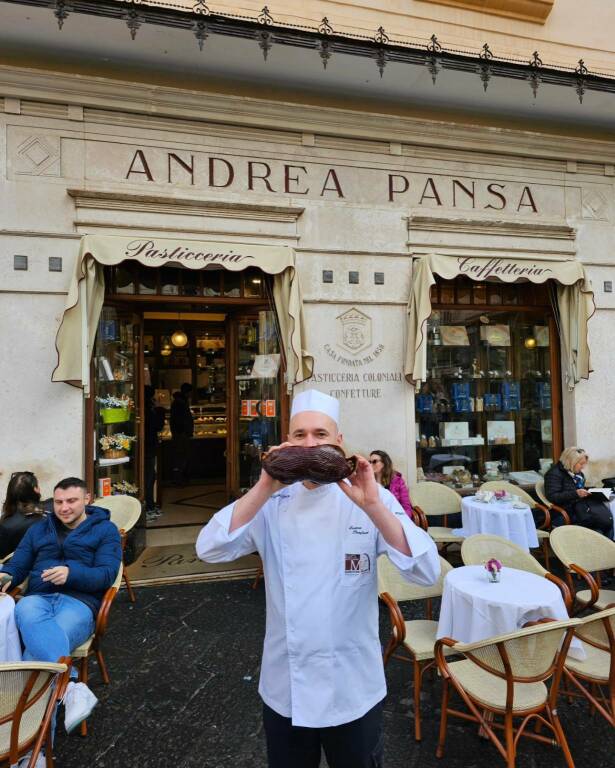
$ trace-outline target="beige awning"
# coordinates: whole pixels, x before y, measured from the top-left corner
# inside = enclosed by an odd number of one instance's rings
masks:
[[[252,267],[274,276],[273,285],[274,302],[280,326],[289,388],[312,375],[313,359],[305,349],[305,326],[301,293],[293,249],[286,246],[270,246],[250,244],[176,239],[87,235],[83,238],[61,323],[56,338],[58,364],[52,375],[52,381],[69,383],[87,389],[89,380],[89,366],[105,292],[103,266],[115,265],[128,259],[149,267],[177,265],[192,269],[219,267],[232,271],[239,271]]]
[[[593,294],[590,283],[580,262],[573,260],[503,258],[497,257],[488,258],[429,254],[413,259],[412,288],[408,308],[408,333],[406,359],[404,372],[407,380],[416,384],[426,379],[427,346],[426,341],[426,323],[431,313],[430,289],[436,283],[435,274],[447,280],[462,276],[479,281],[495,279],[510,283],[522,280],[540,283],[550,280],[556,281],[559,313],[558,324],[564,356],[562,364],[567,384],[571,390],[582,378],[587,379],[591,370],[587,334],[587,323],[594,311]]]

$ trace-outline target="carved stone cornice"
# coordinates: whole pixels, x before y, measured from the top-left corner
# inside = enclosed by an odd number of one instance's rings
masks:
[[[557,223],[538,221],[524,221],[501,219],[475,219],[466,217],[419,215],[410,215],[407,219],[409,232],[416,231],[433,231],[483,235],[506,236],[558,239],[575,241],[576,233],[575,228]]]
[[[469,150],[480,148],[481,152],[502,155],[549,158],[613,164],[615,160],[615,144],[610,141],[473,125],[460,122],[421,119],[396,115],[392,120],[391,115],[252,98],[66,73],[0,66],[0,96],[59,104],[75,105],[171,118],[178,118],[248,127],[310,133],[317,135],[340,136],[372,141],[376,135],[384,142]]]

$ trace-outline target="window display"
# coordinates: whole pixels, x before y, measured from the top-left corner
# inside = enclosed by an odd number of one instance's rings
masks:
[[[471,487],[487,480],[508,478],[524,482],[544,471],[558,449],[554,444],[554,424],[559,415],[554,409],[552,394],[553,379],[551,345],[557,342],[551,327],[543,322],[551,310],[513,307],[443,307],[441,300],[434,308],[427,325],[427,377],[416,396],[417,478],[448,483],[457,487]],[[447,300],[454,291],[443,283],[436,288]],[[489,285],[489,295],[494,296],[493,286]],[[525,303],[521,294],[518,305]]]

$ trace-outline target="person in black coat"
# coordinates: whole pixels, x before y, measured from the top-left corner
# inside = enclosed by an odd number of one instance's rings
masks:
[[[584,526],[600,532],[613,539],[613,517],[608,503],[592,498],[590,493],[585,489],[585,478],[583,471],[588,462],[589,457],[583,449],[575,447],[571,447],[564,450],[559,461],[550,468],[545,476],[545,494],[548,500],[566,510],[573,524]],[[562,524],[562,516],[553,514],[554,525]]]
[[[190,441],[194,433],[194,420],[190,408],[190,395],[193,388],[191,384],[185,383],[181,385],[180,391],[173,394],[173,401],[171,405],[170,420],[170,428],[172,436],[172,459],[173,463],[172,470],[173,483],[178,486],[188,483],[189,473],[189,461]]]
[[[0,519],[0,560],[14,551],[30,526],[42,519],[44,512],[41,502],[41,494],[36,476],[30,471],[14,472],[9,481]]]
[[[144,477],[146,514],[158,516],[154,499],[154,489],[156,478],[156,453],[159,440],[158,433],[164,428],[165,414],[164,408],[157,405],[154,399],[155,389],[150,385],[144,385]]]

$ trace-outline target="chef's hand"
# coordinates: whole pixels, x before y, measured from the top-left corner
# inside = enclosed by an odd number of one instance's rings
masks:
[[[69,572],[69,568],[66,566],[57,566],[43,570],[41,574],[42,581],[49,582],[57,586],[60,586],[65,584],[67,580]]]
[[[0,573],[0,578],[1,592],[6,593],[10,587],[12,580],[12,576],[7,573]]]
[[[259,485],[262,485],[263,489],[269,490],[271,495],[272,494],[278,491],[286,485],[273,478],[262,468],[259,481]],[[270,447],[266,453],[270,453],[293,445],[291,442],[285,442],[279,445]]]
[[[338,482],[338,485],[341,489],[352,501],[369,515],[371,510],[380,504],[379,490],[372,466],[368,460],[362,456],[357,455],[357,464],[355,472],[348,478],[349,482],[343,481]]]
[[[578,489],[577,489],[576,493],[580,498],[584,498],[591,495],[588,491],[582,488]]]

